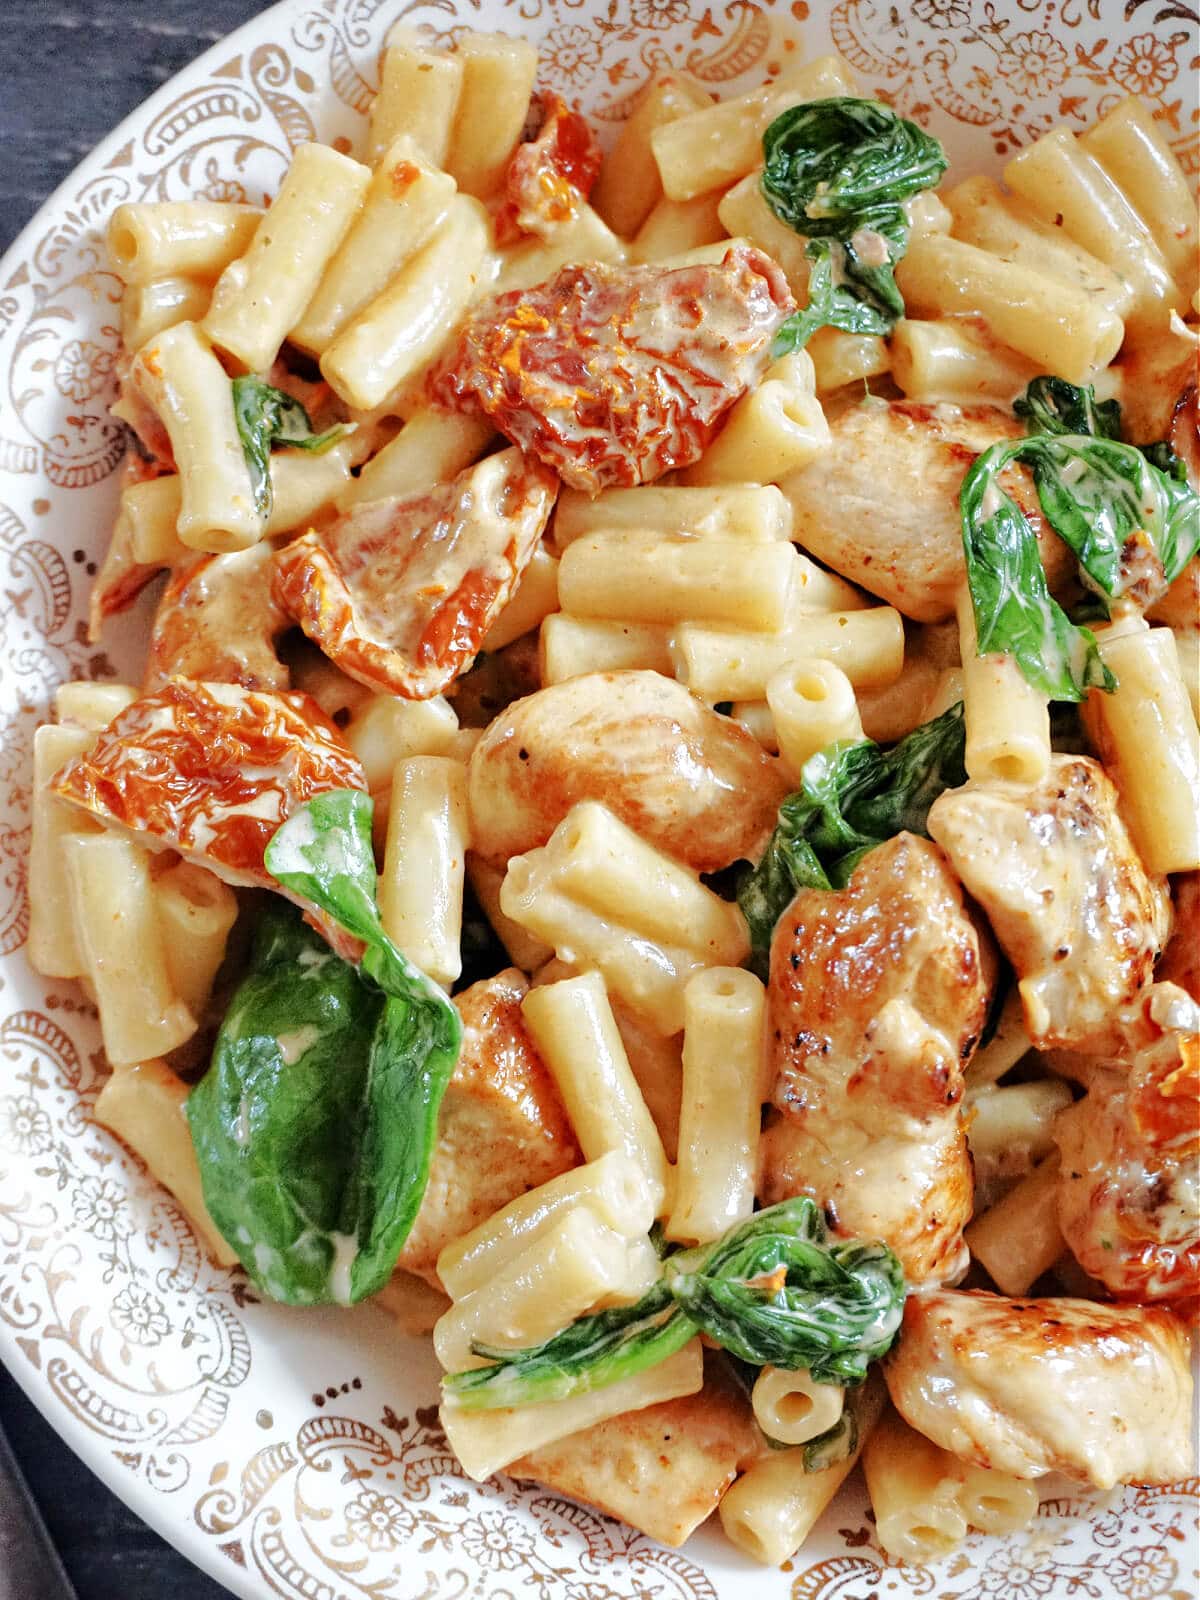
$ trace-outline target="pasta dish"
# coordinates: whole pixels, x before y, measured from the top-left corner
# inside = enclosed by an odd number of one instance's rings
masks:
[[[1031,1521],[1047,1473],[1094,1486],[1173,1483],[1193,1471],[1191,1349],[1200,1282],[1200,483],[1196,200],[1157,123],[1136,97],[1118,101],[1087,133],[1049,132],[991,177],[953,174],[937,138],[861,90],[839,57],[813,59],[722,102],[678,74],[651,79],[605,155],[584,115],[537,86],[537,49],[524,39],[467,31],[446,51],[398,25],[359,149],[302,143],[269,207],[202,200],[121,204],[106,238],[123,290],[119,403],[130,438],[118,513],[91,598],[91,637],[142,599],[154,607],[141,683],[67,682],[36,736],[28,956],[38,973],[79,981],[96,1009],[110,1071],[94,1111],[171,1192],[212,1258],[287,1305],[376,1303],[440,1358],[442,1429],[465,1474],[536,1480],[678,1546],[713,1512],[737,1547],[767,1565],[787,1561],[860,1463],[883,1550],[896,1563],[935,1562],[973,1531],[1010,1535]]]

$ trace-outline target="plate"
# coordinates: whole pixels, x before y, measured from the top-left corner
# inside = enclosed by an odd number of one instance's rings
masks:
[[[858,1496],[842,1497],[798,1557],[780,1573],[754,1567],[708,1530],[677,1552],[551,1493],[500,1479],[478,1488],[459,1474],[436,1425],[436,1365],[426,1343],[404,1340],[375,1309],[299,1311],[261,1303],[242,1276],[212,1268],[172,1202],[89,1113],[104,1072],[94,1014],[73,985],[37,979],[23,961],[30,741],[59,681],[135,672],[136,630],[116,625],[100,650],[85,641],[87,591],[111,525],[124,437],[112,418],[119,284],[106,267],[100,235],[110,212],[127,199],[261,200],[277,190],[294,146],[316,137],[352,150],[373,94],[382,39],[400,9],[371,0],[287,0],[208,51],[123,123],[51,198],[0,265],[0,1312],[0,1355],[61,1435],[113,1489],[194,1562],[246,1600],[467,1600],[866,1600],[867,1596],[1016,1600],[1067,1594],[1152,1600],[1193,1591],[1195,1487],[1122,1491],[1101,1500],[1049,1485],[1032,1531],[1006,1543],[975,1536],[935,1571],[888,1565]],[[1200,167],[1188,4],[1158,0],[933,0],[706,4],[692,0],[413,0],[403,14],[448,42],[462,26],[525,33],[540,44],[544,81],[612,129],[651,70],[684,69],[721,97],[752,86],[795,54],[840,50],[867,86],[940,134],[960,172],[990,167],[1061,120],[1080,130],[1124,92],[1139,91],[1162,119],[1188,171]]]

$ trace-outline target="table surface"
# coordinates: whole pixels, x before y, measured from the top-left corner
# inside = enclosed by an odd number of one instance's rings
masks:
[[[109,130],[191,59],[264,7],[256,0],[153,0],[3,0],[6,40],[15,46],[0,52],[0,254],[46,198]],[[166,1545],[98,1481],[58,1437],[0,1367],[0,1418],[81,1600],[164,1600],[218,1600],[227,1592]]]

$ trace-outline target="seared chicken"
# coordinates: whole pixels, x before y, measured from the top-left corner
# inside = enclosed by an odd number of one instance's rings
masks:
[[[1029,1034],[1034,1044],[1106,1052],[1124,1038],[1118,1011],[1134,1002],[1150,974],[1170,928],[1170,904],[1164,880],[1150,877],[1136,854],[1118,810],[1116,789],[1099,764],[1083,756],[1055,755],[1045,780],[1033,787],[1002,780],[974,782],[940,796],[929,812],[929,831],[947,853],[965,886],[983,907],[1001,946],[1016,970]]]
[[[720,1357],[706,1358],[704,1386],[698,1393],[611,1418],[520,1458],[505,1470],[515,1478],[528,1478],[590,1504],[629,1523],[664,1544],[678,1547],[715,1508],[736,1475],[756,1457],[760,1448],[749,1404]]]
[[[397,1265],[437,1285],[436,1262],[441,1250],[520,1195],[579,1164],[583,1159],[553,1081],[523,1025],[520,1003],[528,987],[520,972],[511,968],[454,996],[463,1024],[463,1047],[440,1109],[437,1142],[424,1198]]]
[[[198,680],[235,682],[252,689],[287,689],[288,672],[275,653],[274,639],[289,626],[290,618],[272,599],[272,582],[275,552],[268,543],[263,542],[232,554],[200,555],[174,571],[157,608],[150,644],[145,683],[148,692],[157,688],[169,677],[179,675]]]
[[[1058,1212],[1063,1234],[1081,1266],[1120,1299],[1194,1301],[1200,1294],[1200,1007],[1175,985],[1155,984],[1149,1009],[1161,1026],[1160,1039],[1135,1054],[1132,1068],[1096,1076],[1086,1097],[1059,1115],[1053,1131],[1061,1153]]]
[[[780,920],[772,944],[769,993],[772,1100],[778,1112],[761,1140],[760,1196],[767,1205],[805,1191],[824,1205],[839,1234],[882,1238],[897,1252],[911,1282],[954,1279],[967,1265],[962,1233],[972,1209],[972,1174],[962,1115],[963,1073],[984,1023],[992,980],[992,953],[964,906],[961,890],[937,846],[904,832],[867,854],[843,891],[801,890]]]
[[[992,444],[1022,435],[1023,428],[1001,409],[868,400],[829,417],[833,445],[781,485],[795,511],[794,536],[803,547],[838,572],[919,622],[938,622],[954,616],[954,595],[965,579],[959,499],[963,478],[977,456]],[[1011,467],[1000,476],[1000,485],[1021,506],[1036,532],[1052,590],[1072,569],[1072,552],[1044,525],[1032,480],[1022,467]]]
[[[944,1448],[981,1466],[1028,1479],[1054,1471],[1107,1490],[1117,1483],[1170,1483],[1192,1472],[1190,1341],[1185,1325],[1166,1309],[1106,1305],[1066,1298],[1011,1300],[990,1293],[946,1290],[907,1299],[901,1337],[884,1365],[892,1402],[911,1426]]]
[[[471,756],[467,777],[474,849],[500,868],[512,857],[542,845],[574,804],[588,799],[602,802],[645,840],[698,871],[713,871],[758,853],[775,823],[778,806],[789,787],[778,766],[739,725],[704,706],[681,685],[652,671],[587,674],[546,688],[508,707],[489,727]]]

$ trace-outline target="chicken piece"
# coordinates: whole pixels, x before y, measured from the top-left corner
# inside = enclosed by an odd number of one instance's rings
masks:
[[[1162,1022],[1160,1038],[1137,1053],[1131,1069],[1096,1076],[1086,1097],[1060,1114],[1053,1132],[1061,1153],[1058,1213],[1063,1234],[1080,1265],[1119,1299],[1177,1302],[1200,1298],[1200,1006],[1174,985],[1156,984],[1153,1012]]]
[[[430,385],[436,403],[469,411],[479,406],[506,436],[557,471],[569,486],[594,494],[607,487],[634,487],[697,461],[726,411],[761,375],[769,360],[772,339],[795,305],[780,268],[759,250],[732,244],[721,263],[682,267],[569,265],[543,284],[494,296],[472,312]]]
[[[1173,930],[1155,972],[1156,980],[1173,983],[1185,990],[1193,1000],[1200,1002],[1200,871],[1177,875],[1174,880],[1173,907]]]
[[[198,683],[176,677],[120,712],[86,753],[69,762],[52,781],[52,791],[107,825],[120,828],[151,849],[171,849],[235,886],[279,888],[262,860],[273,833],[300,804],[320,793],[336,789],[367,789],[363,768],[314,701],[303,694],[253,691],[234,684]]]
[[[468,762],[468,793],[475,851],[497,866],[544,843],[575,803],[591,799],[603,803],[644,839],[696,871],[709,872],[760,852],[789,786],[778,765],[743,728],[697,701],[683,686],[650,670],[587,674],[546,688],[508,707],[486,731]]]
[[[415,495],[366,502],[322,531],[311,530],[284,548],[277,557],[274,594],[278,603],[345,673],[377,691],[423,700],[442,692],[472,662],[491,623],[507,603],[534,552],[552,510],[558,486],[551,471],[509,449],[468,468],[451,481]]]
[[[942,794],[929,811],[928,831],[945,850],[968,891],[982,904],[1002,949],[1015,967],[1029,1035],[1034,1045],[1103,1052],[1119,1047],[1125,1037],[1119,1012],[1132,1004],[1147,981],[1170,927],[1170,905],[1165,880],[1149,876],[1135,852],[1117,808],[1117,791],[1099,763],[1079,755],[1054,755],[1046,778],[1033,787],[1003,780],[975,782]]]
[[[988,406],[965,408],[900,401],[869,400],[828,415],[833,444],[781,485],[794,509],[794,537],[807,551],[917,622],[940,622],[953,616],[955,593],[965,580],[959,493],[964,478],[977,456],[994,443],[1021,436],[1024,430],[1008,413]],[[1025,513],[1036,533],[1052,590],[1073,570],[1073,553],[1045,525],[1031,477],[1022,467],[1009,467],[998,481]]]
[[[445,1246],[477,1226],[515,1198],[579,1164],[583,1159],[553,1080],[524,1027],[520,1003],[529,986],[521,973],[512,968],[456,994],[455,1003],[464,1024],[462,1049],[439,1112],[438,1137],[424,1198],[397,1265],[439,1287],[435,1262]]]
[[[196,680],[238,683],[249,689],[287,690],[290,676],[274,650],[274,639],[291,624],[288,616],[274,601],[272,591],[275,551],[265,542],[231,554],[199,555],[174,571],[158,605],[150,642],[145,680],[146,692],[152,692],[174,675]]]
[[[520,1458],[505,1469],[513,1478],[531,1478],[548,1488],[571,1496],[626,1522],[667,1546],[678,1547],[712,1513],[737,1474],[761,1453],[749,1404],[721,1357],[710,1354],[705,1358],[705,1382],[700,1392],[611,1418]]]
[[[806,1192],[824,1206],[838,1235],[881,1238],[896,1251],[911,1282],[954,1280],[968,1265],[961,1231],[971,1216],[973,1183],[962,1109],[964,1072],[984,1024],[993,980],[993,953],[964,907],[962,892],[939,848],[925,840],[904,832],[866,854],[843,891],[800,890],[780,920],[772,943],[768,1000],[775,1117],[761,1140],[759,1194],[766,1205]]]
[[[1053,1471],[1106,1490],[1118,1483],[1170,1483],[1192,1473],[1190,1341],[1186,1327],[1167,1309],[1107,1305],[1067,1298],[1012,1300],[986,1292],[944,1290],[907,1299],[901,1336],[885,1362],[885,1376],[894,1406],[911,1426],[943,1448],[978,1465],[1028,1479]]]
[[[517,146],[505,176],[505,199],[496,217],[495,232],[498,243],[509,243],[522,234],[550,237],[558,226],[574,217],[580,202],[586,201],[600,171],[602,157],[598,143],[588,121],[556,95],[550,93],[543,98],[543,119],[536,137]]]

